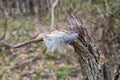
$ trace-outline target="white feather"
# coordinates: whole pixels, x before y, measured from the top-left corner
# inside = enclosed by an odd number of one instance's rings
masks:
[[[49,51],[55,52],[53,51],[57,50],[55,49],[62,50],[63,46],[64,46],[68,43],[70,43],[76,40],[78,36],[78,34],[76,33],[70,33],[68,34],[64,32],[60,31],[53,31],[52,33],[47,35],[44,39],[44,41]]]

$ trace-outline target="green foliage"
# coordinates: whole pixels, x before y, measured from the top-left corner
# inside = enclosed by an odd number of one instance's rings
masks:
[[[62,65],[58,70],[57,74],[57,78],[63,78],[69,76],[75,69],[76,68],[71,65]]]
[[[4,29],[3,24],[0,23],[0,31],[3,31]]]
[[[69,73],[67,72],[63,72],[59,71],[57,74],[57,78],[63,78],[69,75]]]
[[[116,61],[114,60],[110,60],[109,63],[111,65],[115,65],[116,63]]]
[[[49,77],[48,73],[42,72],[41,74],[41,78],[46,79]]]
[[[112,57],[110,60],[109,58],[109,64],[113,66],[114,64],[115,66],[116,62]]]
[[[47,24],[45,25],[50,25],[50,21],[51,23],[50,19],[51,20],[49,16],[45,16],[43,20],[43,23]]]
[[[52,53],[49,52],[45,54],[45,58],[49,60],[54,60],[58,58]]]

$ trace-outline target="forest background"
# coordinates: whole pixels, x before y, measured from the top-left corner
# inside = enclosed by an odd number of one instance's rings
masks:
[[[25,42],[23,41],[29,40],[36,37],[39,33],[45,32],[52,29],[58,29],[62,30],[66,29],[67,25],[67,18],[72,15],[79,18],[86,27],[90,32],[102,51],[107,58],[111,67],[111,70],[113,74],[114,72],[114,68],[116,64],[117,64],[120,57],[120,24],[119,26],[120,20],[120,0],[0,0],[0,80],[64,80],[68,79],[73,80],[82,80],[82,76],[81,74],[79,65],[74,54],[73,55],[74,51],[72,47],[68,47],[61,53],[57,51],[53,53],[47,51],[45,45],[41,43],[27,45],[27,46],[17,49],[10,49],[10,46],[20,42]]]

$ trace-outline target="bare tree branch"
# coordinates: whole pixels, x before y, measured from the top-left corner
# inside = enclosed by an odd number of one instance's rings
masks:
[[[43,38],[49,33],[51,32],[45,32],[47,33],[43,33],[37,36],[37,38],[27,41],[21,43],[11,46],[11,48],[18,48],[24,46],[28,44],[35,43],[42,41],[43,41]]]
[[[55,23],[54,11],[57,4],[59,0],[54,0],[56,1],[52,4],[51,11],[51,28],[52,30],[55,26],[54,23],[55,25],[54,21]]]

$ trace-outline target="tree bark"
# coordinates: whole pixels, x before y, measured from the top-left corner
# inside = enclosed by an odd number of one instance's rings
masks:
[[[120,78],[120,55],[115,56],[118,57],[116,66],[115,67],[114,76],[113,80],[119,80]]]
[[[34,4],[33,0],[29,0],[29,8],[31,15],[34,15],[35,13],[34,8]]]
[[[83,25],[77,21],[78,20],[74,18],[74,19],[69,20],[70,26],[72,30],[73,31],[79,33],[79,35],[78,40],[74,42],[71,44],[74,48],[75,52],[78,57],[78,61],[80,65],[81,69],[84,79],[85,80],[112,80],[110,70],[109,65],[106,58],[104,56],[101,51],[100,51],[90,35]]]
[[[82,44],[74,43],[72,44],[78,57],[78,60],[82,71],[83,77],[84,75],[84,80],[111,80],[111,76],[109,66],[107,61],[103,55],[98,52],[96,53],[93,52],[92,54],[86,47],[85,48]]]

